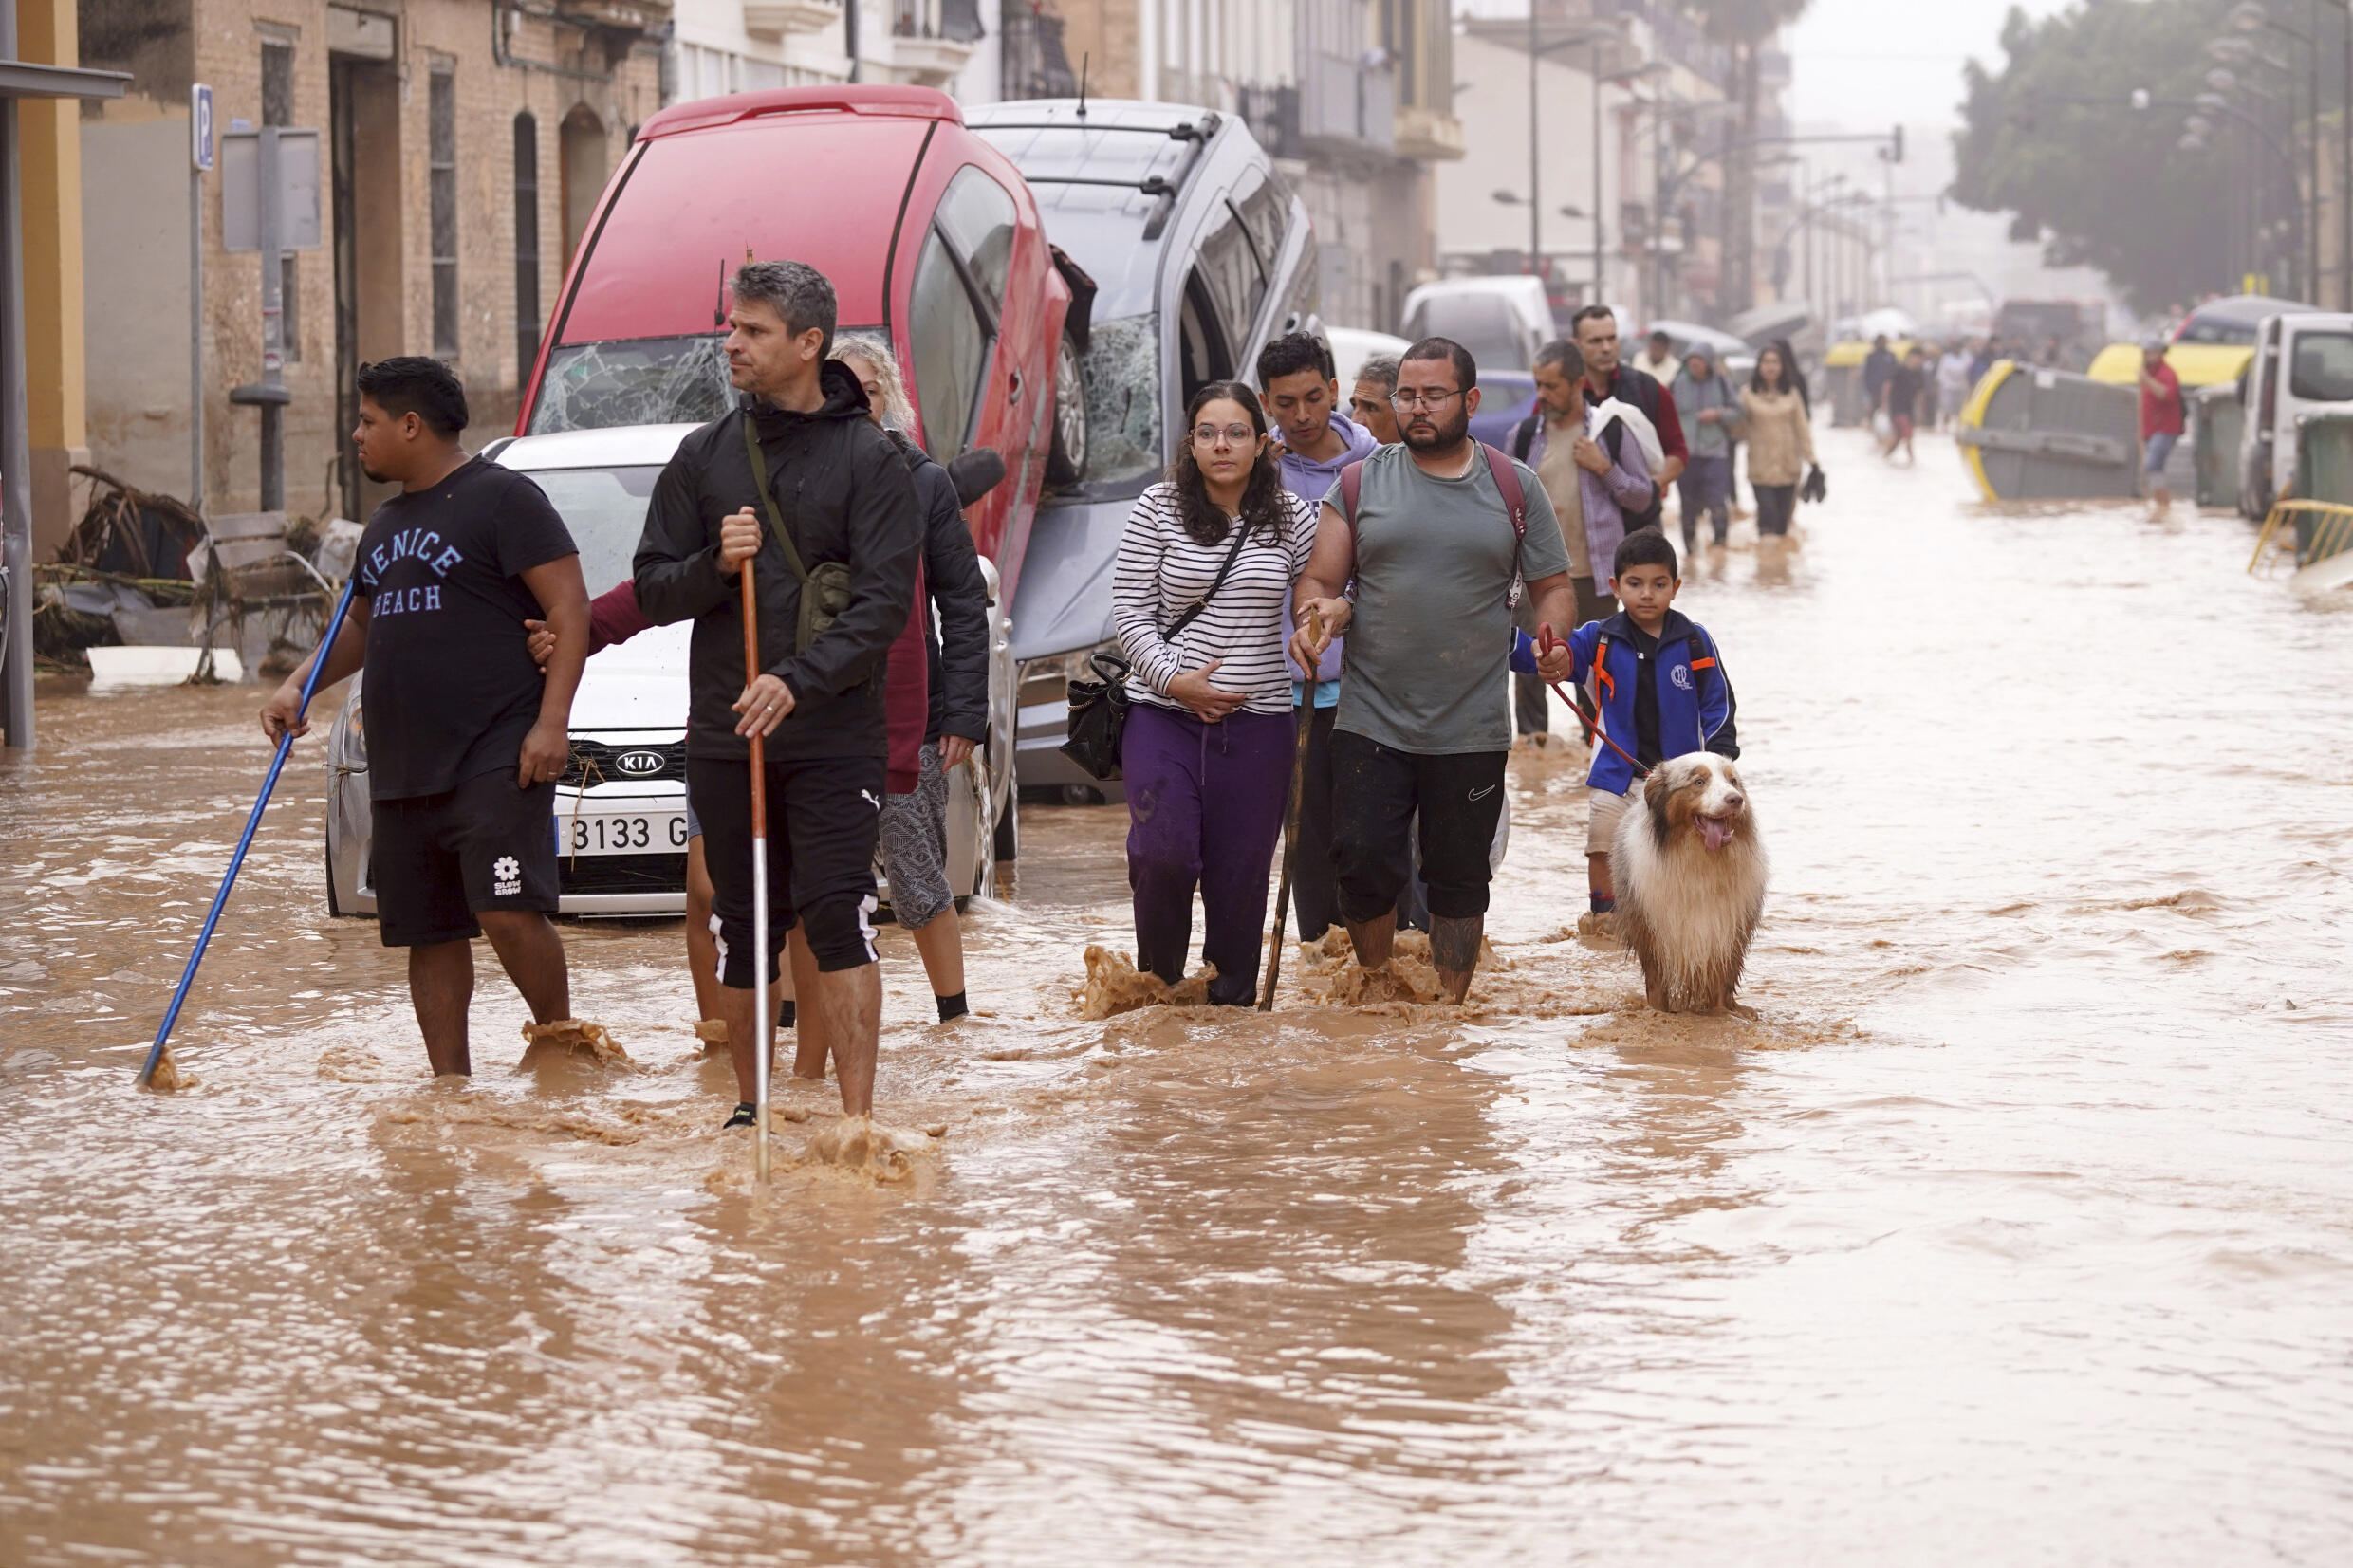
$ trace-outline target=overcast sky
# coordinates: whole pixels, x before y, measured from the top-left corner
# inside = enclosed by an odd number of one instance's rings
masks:
[[[1998,42],[2003,22],[2014,2],[2035,17],[2063,10],[2070,0],[1814,0],[1805,17],[1790,32],[1794,61],[1793,117],[1801,125],[1835,121],[1862,130],[1900,122],[1916,126],[1957,124],[1963,63],[1973,55],[1996,67],[2002,58]]]

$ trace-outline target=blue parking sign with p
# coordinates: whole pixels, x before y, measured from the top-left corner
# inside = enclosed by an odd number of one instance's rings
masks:
[[[208,84],[195,83],[191,89],[192,166],[197,172],[210,172],[214,166],[213,91]]]

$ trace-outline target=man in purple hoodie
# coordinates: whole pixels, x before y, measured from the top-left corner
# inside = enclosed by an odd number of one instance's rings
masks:
[[[1257,356],[1256,368],[1262,404],[1281,441],[1280,465],[1285,489],[1317,506],[1346,466],[1368,455],[1380,444],[1341,413],[1335,364],[1325,344],[1311,333],[1295,332],[1271,340]],[[1339,694],[1341,641],[1336,637],[1319,664],[1312,697],[1311,728],[1293,880],[1298,932],[1302,940],[1314,940],[1339,919],[1331,847],[1331,779],[1329,745]],[[1293,707],[1306,699],[1300,672],[1294,665]],[[1284,633],[1287,646],[1293,631],[1286,602]]]

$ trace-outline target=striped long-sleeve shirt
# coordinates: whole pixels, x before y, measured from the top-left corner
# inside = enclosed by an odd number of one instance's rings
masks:
[[[1133,509],[1116,560],[1113,585],[1114,621],[1132,670],[1128,689],[1134,699],[1174,709],[1183,705],[1168,695],[1169,681],[1212,660],[1223,661],[1210,680],[1216,689],[1245,694],[1249,711],[1284,714],[1291,709],[1291,679],[1284,651],[1283,611],[1312,547],[1318,513],[1306,502],[1287,493],[1282,498],[1288,527],[1279,546],[1254,533],[1243,546],[1232,570],[1200,614],[1172,642],[1162,633],[1207,594],[1232,546],[1232,534],[1213,545],[1198,544],[1184,531],[1173,487],[1162,482],[1146,489]]]

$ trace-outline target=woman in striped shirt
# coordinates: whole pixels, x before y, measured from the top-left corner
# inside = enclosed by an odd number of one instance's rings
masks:
[[[1132,512],[1116,562],[1113,588],[1115,627],[1132,668],[1121,762],[1131,819],[1128,850],[1139,967],[1173,984],[1181,979],[1191,941],[1193,897],[1197,885],[1205,910],[1204,959],[1218,971],[1208,991],[1212,1004],[1247,1005],[1254,999],[1270,866],[1288,799],[1294,732],[1283,610],[1313,543],[1316,510],[1285,490],[1259,401],[1246,385],[1221,380],[1203,387],[1187,407],[1186,439],[1165,481],[1146,489]]]

